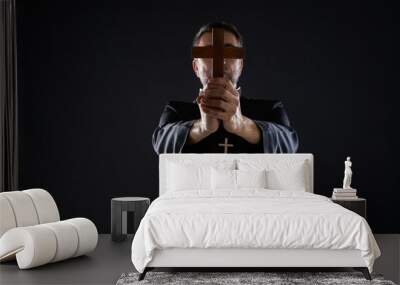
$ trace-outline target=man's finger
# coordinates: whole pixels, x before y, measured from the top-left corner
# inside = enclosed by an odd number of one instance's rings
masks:
[[[203,105],[205,112],[212,112],[212,114],[219,116],[220,119],[229,119],[233,116],[235,115],[236,111],[231,109],[231,108],[227,110],[223,110],[217,107],[213,107],[208,105]]]
[[[235,109],[239,104],[239,99],[230,94],[226,92],[221,94],[221,93],[210,91],[212,92],[208,92],[204,97],[205,100],[209,99],[212,100],[218,100],[223,101],[227,103],[232,105]]]
[[[206,90],[204,96],[206,98],[218,98],[225,101],[229,101],[230,98],[225,93],[223,90],[217,90],[209,89],[211,90]]]
[[[222,88],[208,88],[210,89],[206,89],[204,92],[205,97],[208,97],[210,95],[219,96],[225,100],[228,101],[229,99],[229,94],[231,94],[224,89]]]
[[[222,87],[218,85],[210,85],[210,86],[206,88],[204,92],[206,93],[212,91],[210,92],[225,93],[229,93],[226,95],[231,95],[227,97],[233,96],[231,97],[238,99],[240,94],[239,93],[236,89],[229,88],[225,89]]]
[[[223,111],[217,110],[212,108],[204,107],[203,106],[203,110],[206,114],[211,116],[212,117],[216,118],[221,119],[225,118],[224,113]]]
[[[227,90],[231,93],[236,96],[238,96],[240,95],[237,89],[236,89],[231,81],[225,78],[213,78],[207,83],[207,87],[216,87],[220,86]]]
[[[205,106],[211,108],[219,109],[225,111],[229,109],[229,105],[225,102],[221,100],[205,100]]]
[[[203,100],[206,106],[222,109],[227,112],[234,113],[236,112],[237,105],[234,103],[226,102],[222,100],[218,99],[210,98],[203,99]]]
[[[202,101],[201,106],[211,110],[218,111],[222,111],[222,112],[226,110],[222,108],[217,106],[208,104],[204,102],[203,103]]]

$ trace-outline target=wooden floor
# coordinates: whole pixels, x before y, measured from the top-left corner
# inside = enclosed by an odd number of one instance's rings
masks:
[[[11,262],[0,264],[0,285],[13,284],[115,284],[121,274],[125,272],[133,272],[134,268],[131,262],[130,256],[130,252],[132,237],[123,242],[119,243],[112,242],[109,235],[100,235],[97,249],[92,253],[87,256],[80,257],[28,270],[19,270],[15,262]],[[374,235],[382,252],[382,256],[376,261],[374,268],[374,272],[384,274],[385,278],[393,281],[398,284],[400,280],[400,234],[392,235]]]

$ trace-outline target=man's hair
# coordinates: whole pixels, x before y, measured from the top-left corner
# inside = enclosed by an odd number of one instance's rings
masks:
[[[210,32],[212,32],[212,28],[222,28],[222,29],[235,35],[240,44],[240,47],[244,47],[243,38],[241,34],[238,30],[233,24],[222,21],[220,22],[213,22],[203,25],[196,34],[193,40],[192,45],[193,47],[197,45],[201,36],[205,33]]]

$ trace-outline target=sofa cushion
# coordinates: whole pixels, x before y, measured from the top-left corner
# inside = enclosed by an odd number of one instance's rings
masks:
[[[90,220],[83,218],[79,218],[71,219],[60,222],[59,220],[60,216],[55,202],[51,195],[45,190],[41,189],[28,189],[30,190],[4,192],[0,193],[0,262],[17,259],[18,266],[22,269],[30,268],[57,261],[85,254],[93,250],[97,244],[98,235],[96,227]]]
[[[44,189],[35,188],[22,191],[8,191],[0,193],[0,212],[2,218],[0,222],[0,237],[8,230],[15,227],[19,227],[30,226],[45,223],[59,221],[60,218],[57,206],[51,195]]]
[[[91,251],[96,247],[98,239],[98,235],[96,227],[90,220],[83,218],[77,218],[57,222],[32,226],[14,228],[6,232],[0,239],[0,261],[9,260],[16,257],[18,265],[20,269],[27,269],[81,255],[85,254]]]

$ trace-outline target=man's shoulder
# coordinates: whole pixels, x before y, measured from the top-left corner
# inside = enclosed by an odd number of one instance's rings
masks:
[[[283,107],[283,105],[282,101],[273,99],[265,99],[251,98],[243,96],[241,96],[241,105],[245,105],[249,107],[261,108],[265,110],[266,109],[272,109],[280,107]]]
[[[171,112],[187,117],[196,116],[196,115],[199,111],[197,104],[193,102],[180,101],[172,100],[173,101],[168,101],[165,107],[164,111],[167,112]]]
[[[275,121],[277,120],[276,116],[284,111],[282,102],[280,100],[268,99],[257,99],[253,98],[241,97],[241,110],[243,114],[254,120],[256,119],[258,120]]]

